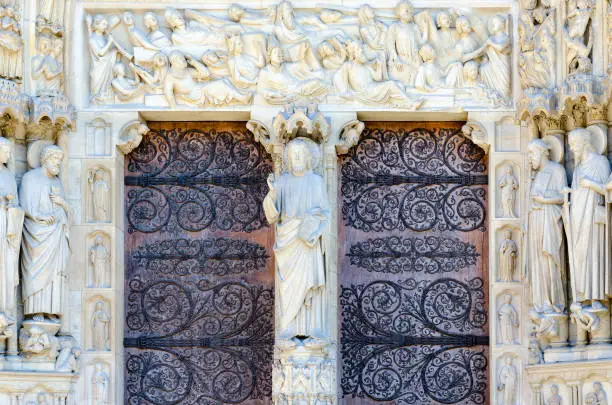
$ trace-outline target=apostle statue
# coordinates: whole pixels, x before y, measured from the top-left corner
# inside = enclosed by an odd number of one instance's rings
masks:
[[[276,225],[275,253],[280,305],[279,329],[281,338],[303,337],[320,338],[324,337],[322,313],[325,282],[325,269],[321,237],[327,226],[330,215],[324,179],[313,171],[318,163],[318,146],[306,138],[297,138],[287,143],[284,167],[286,172],[276,179],[272,174],[268,179],[269,191],[263,203],[265,213],[269,222]]]
[[[504,229],[504,240],[501,245],[499,250],[500,272],[500,280],[504,282],[513,282],[516,265],[516,258],[518,254],[518,247],[516,242],[512,238],[512,229]]]
[[[35,320],[43,320],[43,316],[47,315],[53,320],[63,313],[62,301],[64,290],[64,281],[69,254],[69,208],[64,196],[63,188],[58,176],[64,153],[60,148],[54,145],[46,145],[40,153],[40,167],[31,170],[24,175],[19,194],[25,214],[21,261],[23,310],[26,316],[33,315]]]
[[[565,259],[563,243],[562,206],[564,199],[562,192],[567,186],[566,172],[562,165],[550,159],[551,149],[550,144],[539,138],[530,142],[528,146],[530,164],[535,173],[531,186],[530,197],[530,204],[525,244],[523,249],[524,269],[530,280],[532,306],[539,313],[563,313],[566,307],[565,284]]]
[[[610,165],[606,157],[601,154],[602,150],[596,150],[595,145],[601,143],[600,138],[605,139],[605,134],[598,135],[596,131],[591,132],[591,129],[579,128],[569,132],[569,146],[574,155],[576,161],[570,194],[568,244],[570,251],[570,266],[573,297],[573,302],[581,302],[590,301],[591,306],[590,310],[605,309],[601,301],[606,301],[611,291],[610,284],[610,272],[606,264],[606,237],[605,233],[606,209],[604,204],[605,184],[610,174]]]
[[[516,369],[512,363],[512,357],[507,356],[504,361],[504,365],[500,369],[498,377],[498,391],[500,391],[500,397],[499,405],[516,405],[518,380],[518,374]]]

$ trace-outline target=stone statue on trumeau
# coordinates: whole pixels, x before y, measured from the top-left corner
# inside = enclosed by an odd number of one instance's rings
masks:
[[[104,243],[104,239],[101,235],[97,235],[94,240],[94,244],[89,250],[89,260],[91,271],[89,286],[93,288],[106,288],[110,287],[110,255],[108,250]]]
[[[593,391],[585,395],[585,405],[608,405],[607,394],[600,382],[593,382]]]
[[[110,316],[106,309],[106,304],[102,301],[96,301],[94,312],[92,315],[91,322],[92,332],[92,349],[106,351],[110,350],[109,328],[110,320]]]
[[[499,273],[501,282],[511,282],[515,281],[516,260],[518,255],[518,247],[516,242],[512,238],[512,229],[506,229],[503,231],[504,235],[504,239],[501,244],[499,252],[499,264],[500,268]]]
[[[280,312],[278,320],[279,338],[303,337],[323,338],[324,291],[326,280],[322,241],[322,235],[327,228],[330,216],[328,197],[323,177],[315,172],[319,159],[318,146],[308,139],[298,137],[287,144],[283,166],[286,171],[278,179],[271,174],[268,180],[269,191],[263,203],[265,213],[269,222],[276,225],[275,253],[279,288]]]
[[[110,209],[110,186],[107,173],[104,169],[98,168],[94,168],[89,171],[88,180],[92,205],[91,220],[99,222],[106,222],[110,221],[111,210]]]
[[[25,212],[21,262],[23,311],[25,316],[34,316],[34,320],[41,321],[45,315],[54,320],[64,313],[62,302],[65,294],[64,283],[66,276],[69,253],[69,207],[64,195],[63,187],[58,177],[64,153],[60,148],[54,145],[43,146],[40,156],[40,167],[34,168],[24,175],[19,194],[22,206]]]
[[[554,383],[551,387],[551,395],[546,402],[546,405],[563,405],[563,401],[562,398],[559,393],[559,387],[555,384]]]
[[[517,405],[518,372],[515,366],[514,367],[512,357],[508,356],[504,358],[504,363],[500,368],[498,375],[498,383],[497,388],[499,397],[499,405]]]
[[[105,366],[104,363],[95,363],[94,367],[94,371],[91,380],[92,405],[109,405],[110,395],[109,393],[110,389],[110,379],[108,374],[105,370]]]
[[[567,186],[567,179],[564,167],[551,159],[551,144],[539,139],[530,142],[528,146],[530,164],[534,174],[531,184],[528,218],[526,229],[526,236],[522,254],[524,273],[528,276],[531,293],[531,302],[535,311],[541,314],[552,313],[563,313],[566,307],[565,280],[566,275],[565,266],[565,255],[563,226],[561,217],[564,198],[562,192]],[[562,145],[559,141],[558,147],[562,150]]]
[[[512,294],[505,294],[503,304],[498,308],[497,314],[501,343],[507,345],[516,344],[518,343],[515,338],[516,331],[519,326],[519,317],[517,312],[512,303]]]
[[[605,149],[604,145],[606,137],[604,131],[599,132],[595,129],[578,128],[569,132],[568,139],[570,148],[574,155],[575,165],[569,199],[569,214],[568,243],[570,251],[570,277],[573,294],[573,302],[590,302],[590,310],[605,310],[605,304],[612,290],[610,276],[610,270],[606,263],[605,255],[601,253],[606,251],[606,208],[604,204],[605,184],[610,174],[610,164],[607,159],[602,153]]]
[[[504,173],[498,183],[498,186],[501,191],[501,204],[503,216],[507,218],[516,218],[516,209],[517,191],[519,187],[519,182],[515,175],[514,176],[512,165],[508,164],[504,169]]]

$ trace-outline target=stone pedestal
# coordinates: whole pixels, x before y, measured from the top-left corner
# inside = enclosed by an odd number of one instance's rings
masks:
[[[275,355],[273,369],[273,400],[275,404],[290,405],[332,405],[337,403],[337,394],[335,346],[326,341],[314,341],[310,339],[302,340],[294,338],[290,341],[276,344]]]
[[[19,343],[24,361],[22,363],[21,369],[35,371],[51,371],[55,370],[55,361],[57,357],[58,345],[58,340],[56,334],[60,328],[60,323],[46,320],[41,321],[31,320],[25,320],[22,325],[19,336]]]

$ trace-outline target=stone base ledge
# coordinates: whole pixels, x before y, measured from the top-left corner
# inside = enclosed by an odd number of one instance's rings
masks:
[[[612,344],[592,344],[587,346],[554,348],[545,349],[544,355],[545,363],[581,362],[609,359],[608,367],[612,367]]]
[[[68,393],[73,391],[73,385],[80,378],[78,374],[67,373],[47,372],[10,371],[0,371],[0,392],[23,393],[30,392],[33,388],[43,386],[52,392],[59,392]]]

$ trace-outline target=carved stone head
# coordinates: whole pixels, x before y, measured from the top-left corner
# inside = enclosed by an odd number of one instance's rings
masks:
[[[290,172],[294,175],[300,176],[305,174],[312,169],[312,157],[309,149],[309,145],[303,139],[295,139],[287,144],[287,158]]]
[[[414,8],[412,4],[408,1],[401,1],[396,7],[396,13],[401,22],[405,23],[412,22],[414,17]]]
[[[539,139],[534,139],[528,144],[529,158],[530,163],[533,170],[539,170],[546,159],[547,160],[550,153],[549,146],[547,143]]]
[[[64,152],[58,146],[54,145],[49,145],[42,149],[40,160],[42,166],[50,175],[56,176],[59,174],[61,167],[61,163],[64,156]]]
[[[94,31],[95,32],[99,34],[105,34],[108,28],[108,22],[103,14],[98,14],[94,16],[92,27]]]
[[[159,26],[156,15],[152,12],[146,12],[143,17],[144,25],[149,31],[154,31],[158,30]]]

